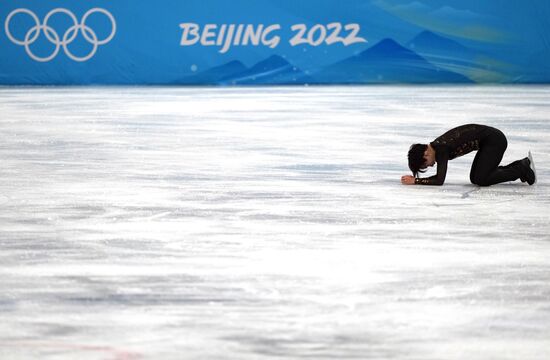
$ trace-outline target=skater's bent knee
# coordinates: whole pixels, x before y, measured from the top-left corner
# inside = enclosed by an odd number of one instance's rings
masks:
[[[489,186],[491,185],[486,178],[482,178],[477,176],[469,177],[472,184],[480,186]]]
[[[492,185],[487,181],[485,180],[474,179],[472,180],[471,178],[471,182],[472,184],[484,187]]]

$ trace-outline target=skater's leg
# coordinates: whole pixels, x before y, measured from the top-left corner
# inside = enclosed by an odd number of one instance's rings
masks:
[[[528,168],[532,168],[531,164],[531,160],[527,157],[520,160],[517,160],[505,166],[499,166],[498,169],[519,169],[521,174],[519,179],[523,182],[528,182],[530,185],[535,182],[534,173],[530,175]]]
[[[499,166],[500,162],[507,147],[507,141],[504,135],[499,131],[495,131],[489,135],[481,145],[473,163],[470,175],[470,179],[472,183],[482,186],[487,186],[503,182],[512,181],[517,179],[523,174],[523,167],[518,161],[505,166]]]
[[[480,148],[474,160],[470,174],[470,179],[472,183],[482,186],[487,186],[506,181],[516,180],[520,175],[516,173],[515,168],[508,169],[498,166],[502,158],[504,152],[503,148],[491,145],[487,145]]]

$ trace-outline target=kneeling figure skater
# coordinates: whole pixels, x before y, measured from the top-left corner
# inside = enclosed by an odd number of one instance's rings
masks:
[[[401,179],[402,183],[408,185],[418,184],[423,185],[442,185],[445,180],[448,161],[477,150],[470,172],[470,181],[474,184],[481,186],[487,186],[519,179],[532,185],[536,182],[536,175],[533,161],[530,151],[528,157],[513,162],[505,166],[499,166],[507,146],[507,140],[504,134],[499,130],[489,126],[474,124],[467,124],[452,129],[428,144],[413,144],[410,148],[408,154],[408,165],[414,176],[404,175]],[[437,175],[420,179],[419,173],[423,173],[428,166],[432,166],[437,162]]]

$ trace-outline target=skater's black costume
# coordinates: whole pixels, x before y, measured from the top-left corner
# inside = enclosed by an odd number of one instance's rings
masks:
[[[524,169],[519,160],[512,163],[506,166],[499,166],[507,146],[507,140],[504,134],[500,130],[488,126],[473,124],[469,124],[460,126],[450,130],[430,143],[436,153],[437,174],[433,176],[425,178],[416,178],[414,183],[425,185],[442,185],[445,180],[448,161],[476,150],[478,151],[472,165],[470,175],[470,179],[472,183],[482,186],[487,186],[499,183],[516,180],[524,174]]]

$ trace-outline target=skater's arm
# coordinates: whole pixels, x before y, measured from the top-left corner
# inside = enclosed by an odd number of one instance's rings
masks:
[[[448,155],[445,153],[440,153],[436,155],[437,163],[437,174],[430,177],[424,178],[415,178],[415,184],[424,185],[443,185],[446,177],[447,168],[448,160]]]

